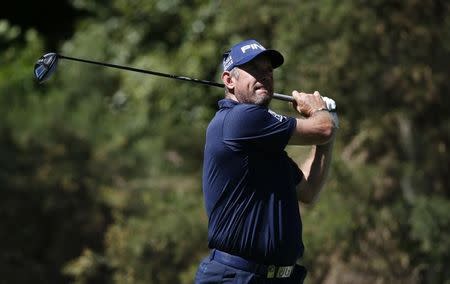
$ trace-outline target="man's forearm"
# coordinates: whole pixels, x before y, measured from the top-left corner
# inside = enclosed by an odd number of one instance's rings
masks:
[[[305,162],[301,165],[301,169],[304,175],[304,180],[300,184],[298,188],[298,199],[305,203],[311,203],[316,200],[325,182],[328,175],[332,157],[332,153],[334,144],[334,137],[330,142],[321,145],[317,145],[312,147],[310,155]]]

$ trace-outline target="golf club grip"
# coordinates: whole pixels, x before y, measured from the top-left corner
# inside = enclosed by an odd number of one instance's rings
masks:
[[[273,98],[280,100],[289,102],[293,102],[295,101],[293,97],[292,96],[284,95],[285,94],[274,93],[273,96]]]

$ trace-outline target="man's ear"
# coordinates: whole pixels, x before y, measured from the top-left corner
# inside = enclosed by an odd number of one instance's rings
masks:
[[[234,89],[234,84],[235,84],[234,80],[233,80],[230,72],[228,71],[224,71],[222,74],[222,80],[226,88],[230,90]]]

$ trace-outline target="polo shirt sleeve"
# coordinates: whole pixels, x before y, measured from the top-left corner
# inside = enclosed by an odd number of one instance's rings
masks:
[[[247,151],[252,150],[269,152],[278,152],[284,150],[289,140],[296,125],[296,118],[279,115],[269,110],[265,107],[248,104],[239,104],[230,111],[224,121],[223,128],[223,136],[224,142],[228,147],[234,151]]]

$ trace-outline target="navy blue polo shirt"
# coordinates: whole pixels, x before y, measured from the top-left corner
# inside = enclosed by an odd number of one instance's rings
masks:
[[[303,254],[303,245],[301,237],[302,227],[296,192],[296,187],[303,177],[302,173],[295,162],[290,158],[284,150],[296,125],[296,119],[275,114],[265,107],[251,104],[242,104],[226,98],[218,102],[220,108],[207,128],[203,170],[203,190],[206,210],[209,219],[208,232],[208,246],[264,264],[291,265]]]

